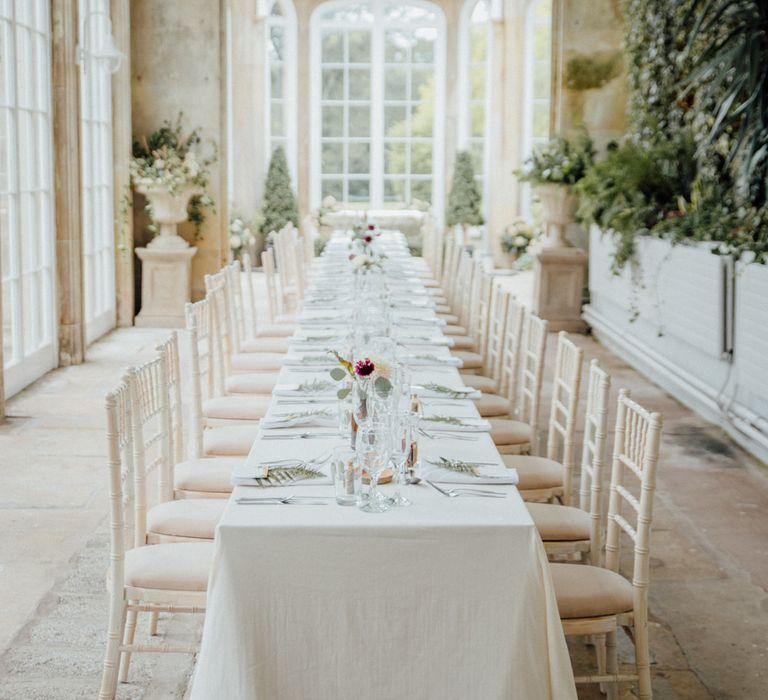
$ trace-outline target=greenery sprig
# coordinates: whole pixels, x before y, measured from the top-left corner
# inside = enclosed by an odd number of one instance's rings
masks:
[[[467,392],[461,392],[449,387],[432,382],[423,385],[426,390],[441,394],[454,399],[466,398]]]
[[[479,466],[475,463],[459,460],[440,457],[437,463],[437,466],[448,471],[465,475],[477,477],[479,476]]]
[[[256,480],[261,485],[282,484],[289,483],[297,481],[325,477],[324,472],[307,466],[300,465],[291,467],[280,467],[268,468],[266,477]]]

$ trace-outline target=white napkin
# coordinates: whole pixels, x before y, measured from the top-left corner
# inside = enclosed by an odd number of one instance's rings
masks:
[[[325,326],[331,324],[336,324],[345,322],[349,318],[344,315],[330,315],[316,316],[301,314],[297,320],[301,325],[310,326]]]
[[[441,432],[439,431],[458,432],[489,432],[491,428],[490,423],[486,420],[479,418],[466,418],[456,419],[462,421],[458,424],[441,421],[431,421],[428,416],[422,418],[419,422],[420,427],[428,431]]]
[[[325,353],[317,353],[315,354],[287,354],[282,359],[282,365],[288,367],[317,367],[321,368],[325,367],[334,366],[336,362],[335,358],[329,354]]]
[[[293,397],[303,397],[310,398],[314,396],[324,396],[333,395],[336,390],[336,383],[331,380],[327,380],[327,386],[320,388],[320,382],[326,383],[326,380],[315,380],[317,388],[311,388],[307,389],[306,386],[312,382],[305,383],[303,387],[301,384],[279,384],[275,386],[272,392],[274,396]]]
[[[451,400],[454,396],[429,389],[421,385],[412,385],[412,391],[422,398],[431,398]],[[477,400],[481,398],[482,394],[480,390],[464,387],[457,388],[453,387],[447,387],[453,392],[462,395],[455,398],[458,400]]]
[[[464,364],[460,357],[442,357],[428,353],[418,353],[403,356],[403,362],[411,366],[433,366],[440,365],[456,367],[460,367]]]
[[[441,468],[434,464],[425,462],[422,467],[420,475],[422,479],[444,483],[470,485],[494,484],[499,485],[515,485],[520,481],[516,469],[509,469],[500,464],[496,466],[482,466],[477,469],[479,476],[466,475]]]
[[[327,414],[303,415],[296,415],[291,417],[276,415],[268,415],[261,419],[260,423],[260,427],[264,429],[269,429],[299,427],[336,427],[338,423],[338,418],[334,411],[328,409]],[[303,413],[297,410],[297,414]]]
[[[404,326],[442,326],[446,325],[446,321],[432,316],[419,317],[417,316],[396,316],[394,321],[397,325]]]
[[[450,337],[446,336],[409,335],[400,335],[395,338],[398,342],[404,345],[424,345],[440,347],[450,347],[455,343]]]

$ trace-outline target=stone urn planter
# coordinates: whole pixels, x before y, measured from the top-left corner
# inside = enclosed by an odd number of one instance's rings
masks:
[[[194,196],[203,194],[203,190],[196,186],[187,187],[175,193],[170,192],[167,187],[155,185],[137,187],[137,191],[146,196],[152,210],[152,218],[159,226],[159,234],[148,244],[147,248],[165,250],[184,249],[188,247],[188,243],[177,234],[177,225],[188,218],[187,209],[190,199]]]
[[[569,246],[565,234],[568,226],[575,222],[575,216],[577,205],[577,200],[570,185],[551,183],[537,186],[535,191],[542,204],[542,217],[545,223],[546,234],[540,245],[541,248],[560,248]]]

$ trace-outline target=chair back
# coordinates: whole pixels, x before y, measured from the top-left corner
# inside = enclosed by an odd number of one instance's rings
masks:
[[[121,590],[124,583],[124,559],[126,550],[135,546],[135,511],[133,438],[130,388],[124,380],[117,387],[106,395],[105,401],[110,503],[110,558],[111,582],[116,590]]]
[[[240,326],[238,322],[233,287],[228,267],[223,268],[217,273],[205,275],[204,280],[207,295],[216,290],[220,290],[220,294],[214,295],[217,306],[216,311],[227,332],[226,341],[226,348],[230,355],[240,351],[242,339],[240,333]]]
[[[183,412],[181,386],[181,375],[178,334],[176,331],[172,331],[168,339],[156,347],[159,354],[165,357],[167,372],[171,437],[172,445],[172,454],[174,465],[184,461],[183,424]]]
[[[243,273],[245,280],[245,301],[244,310],[246,331],[244,337],[249,338],[256,337],[258,324],[257,325],[256,299],[254,285],[254,271],[250,255],[246,253],[242,257]]]
[[[600,367],[596,358],[590,362],[589,378],[587,392],[579,492],[579,507],[590,514],[590,559],[592,564],[600,564],[603,541],[604,518],[605,514],[603,491],[605,460],[605,451],[607,440],[608,403],[611,380],[611,376]]]
[[[487,355],[492,295],[493,277],[485,271],[482,259],[478,257],[474,262],[475,272],[473,296],[471,303],[471,312],[468,331],[470,336],[477,339],[479,353],[484,359]],[[484,364],[483,368],[486,372],[490,369]]]
[[[619,567],[621,533],[628,535],[634,544],[633,583],[636,624],[642,624],[646,618],[650,563],[649,548],[660,441],[663,423],[661,414],[648,411],[630,399],[627,390],[621,390],[618,401],[611,475],[606,544],[606,568],[618,572]],[[632,493],[639,489],[639,496]]]
[[[447,251],[446,270],[444,276],[446,281],[445,292],[446,296],[453,308],[458,308],[456,294],[456,290],[459,283],[459,268],[461,255],[463,248],[451,237],[449,246]]]
[[[246,321],[246,312],[242,280],[242,268],[239,261],[234,261],[222,269],[224,270],[226,279],[226,283],[232,318],[233,331],[235,335],[239,349],[243,341],[252,337]]]
[[[563,466],[563,503],[570,506],[573,486],[573,473],[576,459],[575,454],[575,437],[580,385],[583,362],[583,351],[570,340],[566,332],[562,331],[558,335],[557,348],[549,422],[546,455],[548,459],[559,461]]]
[[[500,382],[499,390],[501,395],[505,397],[512,403],[515,417],[519,410],[519,394],[520,354],[522,345],[525,316],[525,307],[508,294],[507,315],[505,323],[504,338],[499,370]]]
[[[505,332],[511,294],[503,290],[500,285],[492,285],[492,298],[489,311],[488,329],[487,333],[488,337],[487,348],[484,363],[487,375],[500,384],[502,359],[504,348]]]
[[[202,434],[203,430],[202,415],[203,402],[217,395],[223,389],[225,381],[225,354],[222,345],[215,312],[215,307],[209,297],[194,303],[187,303],[185,307],[186,327],[189,336],[191,387],[191,397],[189,417],[190,443],[190,456],[196,459],[202,455]]]
[[[262,266],[265,273],[267,293],[268,309],[268,315],[270,324],[274,324],[278,315],[282,311],[279,297],[275,272],[275,264],[274,253],[272,249],[268,249],[261,254]]]
[[[168,377],[166,358],[163,354],[154,359],[127,371],[126,380],[130,391],[134,462],[134,490],[136,502],[135,546],[146,544],[147,478],[151,472],[156,471],[158,487],[158,502],[173,500],[173,489],[171,455],[171,421],[169,408]]]
[[[471,304],[475,277],[475,267],[471,254],[467,251],[463,251],[461,258],[461,263],[459,269],[459,279],[457,282],[457,290],[456,303],[454,307],[457,311],[459,320],[459,324],[468,329],[470,321]]]
[[[546,347],[548,322],[533,314],[528,314],[525,324],[525,337],[523,349],[521,354],[520,391],[521,391],[518,416],[520,420],[529,424],[531,431],[531,441],[530,452],[534,455],[538,455],[539,439],[538,431],[539,423],[541,388],[543,381],[543,371]]]

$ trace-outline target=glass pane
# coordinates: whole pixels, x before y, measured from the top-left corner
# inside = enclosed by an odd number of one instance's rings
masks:
[[[340,100],[344,98],[344,70],[340,68],[324,68],[322,71],[322,99]]]
[[[549,61],[551,52],[550,29],[548,25],[534,26],[534,45],[533,54],[534,60],[541,61],[539,60]]]
[[[471,132],[471,136],[482,136],[485,131],[485,124],[484,105],[482,104],[472,104],[470,108]]]
[[[411,173],[420,174],[430,174],[432,171],[432,147],[431,143],[413,143],[411,149]]]
[[[270,15],[274,17],[279,17],[283,16],[281,4],[278,0],[271,5]]]
[[[392,174],[400,174],[406,172],[406,151],[404,142],[387,142],[384,147],[385,173]]]
[[[432,198],[432,183],[428,180],[411,181],[411,198],[421,200],[419,201],[431,202]]]
[[[270,74],[271,78],[270,82],[271,96],[277,98],[283,97],[283,86],[282,67],[278,65],[272,65],[270,68]]]
[[[322,136],[343,136],[343,121],[344,109],[340,106],[324,106],[322,109]]]
[[[350,31],[348,34],[349,58],[348,59],[350,63],[369,63],[371,59],[371,34],[367,31]]]
[[[370,145],[367,143],[350,143],[348,149],[348,173],[367,174],[370,172]]]
[[[420,28],[414,31],[414,41],[412,51],[412,62],[417,63],[432,63],[434,59],[434,43],[436,39],[436,30],[433,28]]]
[[[395,202],[405,204],[404,200],[405,184],[403,180],[386,179],[384,185],[384,198],[385,202]]]
[[[322,184],[322,196],[323,198],[331,196],[339,201],[343,201],[344,197],[343,192],[343,180],[337,179],[323,179]]]
[[[472,66],[472,70],[470,80],[470,100],[483,100],[485,96],[486,86],[486,76],[485,65]]]
[[[484,141],[476,139],[471,142],[469,151],[472,157],[476,175],[481,175],[483,172],[484,150]]]
[[[431,99],[432,95],[432,87],[433,71],[430,69],[413,68],[412,74],[411,99],[418,100],[424,100]]]
[[[270,33],[269,52],[271,60],[284,61],[285,29],[281,26],[272,26],[270,29]]]
[[[405,100],[407,97],[407,81],[405,68],[386,68],[385,77],[385,88],[384,97],[388,100]]]
[[[388,30],[385,35],[385,62],[390,63],[403,63],[407,61],[410,42],[406,34],[398,30]]]
[[[323,173],[338,174],[343,174],[343,144],[339,143],[324,143],[322,146],[322,158],[321,169]]]
[[[273,102],[271,105],[271,116],[270,125],[271,133],[275,136],[282,136],[284,132],[283,105],[278,102]]]
[[[370,98],[370,68],[364,68],[362,69],[349,69],[349,99],[354,100],[366,100]]]
[[[532,132],[534,136],[541,136],[545,137],[549,135],[549,122],[550,118],[548,101],[546,102],[535,102],[533,110],[533,119]]]
[[[369,136],[370,132],[370,106],[349,106],[349,135],[354,137]]]
[[[344,61],[343,46],[343,34],[336,32],[323,33],[322,42],[322,61],[326,63],[341,63]]]
[[[412,136],[417,137],[431,137],[433,133],[433,106],[431,101],[420,103],[411,107],[412,118],[411,127]]]
[[[385,106],[384,113],[384,128],[386,136],[405,136],[405,122],[408,109],[404,106]]]
[[[487,29],[486,25],[476,25],[470,28],[471,61],[474,63],[481,63],[485,61],[487,52]]]
[[[539,62],[534,64],[533,94],[538,97],[548,97],[550,92],[550,75],[549,64],[546,62]]]
[[[358,180],[350,180],[348,185],[349,189],[349,202],[367,202],[370,198],[370,181],[366,179],[362,179]]]

